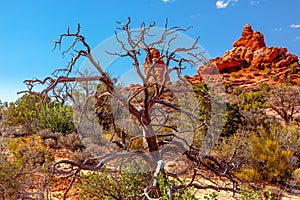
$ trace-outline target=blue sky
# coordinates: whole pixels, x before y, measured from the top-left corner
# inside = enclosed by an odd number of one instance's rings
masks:
[[[88,0],[84,1],[68,0],[40,0],[29,0],[19,1],[15,0],[5,1],[1,0],[0,6],[0,101],[15,101],[18,97],[15,92],[26,89],[22,81],[33,77],[42,78],[51,74],[56,68],[65,66],[69,60],[62,58],[59,51],[52,52],[53,45],[51,41],[57,39],[60,34],[65,32],[67,26],[74,30],[78,22],[82,25],[82,32],[93,49],[103,41],[112,36],[117,25],[115,21],[126,21],[129,15],[133,20],[132,28],[137,28],[142,21],[148,23],[155,21],[157,25],[163,27],[166,18],[168,18],[170,26],[177,26],[186,27],[192,25],[193,29],[186,33],[191,38],[201,37],[199,42],[211,57],[222,56],[225,51],[232,48],[232,43],[239,38],[245,24],[250,23],[253,29],[261,31],[265,36],[267,46],[287,47],[290,52],[300,56],[300,16],[299,12],[300,0],[189,0],[112,0],[106,1]]]

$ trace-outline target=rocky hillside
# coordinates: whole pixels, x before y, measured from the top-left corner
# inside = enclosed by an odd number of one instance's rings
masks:
[[[225,82],[231,81],[232,85],[241,86],[245,88],[255,87],[262,83],[266,82],[270,85],[273,85],[285,82],[295,84],[300,84],[300,70],[298,57],[291,53],[290,54],[286,48],[272,47],[267,47],[264,39],[264,35],[258,31],[253,31],[251,25],[246,24],[240,38],[233,43],[233,49],[226,51],[222,57],[217,57],[210,60],[214,67],[218,69]],[[209,72],[212,66],[208,67],[199,67],[198,75],[187,78],[189,82],[194,83],[201,82],[201,74]]]

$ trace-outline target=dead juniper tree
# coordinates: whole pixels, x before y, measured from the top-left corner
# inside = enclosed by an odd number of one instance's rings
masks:
[[[87,102],[93,99],[100,105],[108,106],[107,102],[103,104],[101,102],[108,98],[116,105],[127,111],[130,116],[118,119],[128,124],[135,124],[136,135],[133,130],[123,129],[118,122],[116,114],[110,120],[116,131],[122,132],[116,137],[123,138],[118,141],[114,139],[109,141],[117,143],[120,150],[116,152],[108,152],[86,160],[82,164],[69,160],[61,160],[54,164],[53,172],[62,175],[74,176],[65,194],[66,196],[76,177],[81,170],[101,170],[104,166],[119,160],[125,159],[130,160],[136,158],[142,159],[151,169],[153,180],[139,197],[143,199],[161,198],[159,174],[163,174],[168,192],[169,200],[174,194],[187,188],[225,190],[233,192],[237,191],[237,178],[231,174],[230,168],[216,160],[209,152],[220,133],[216,130],[223,126],[222,121],[218,119],[223,114],[217,108],[223,107],[221,92],[213,89],[219,84],[215,78],[210,87],[212,92],[207,96],[198,91],[196,95],[204,95],[203,97],[215,102],[210,109],[214,110],[213,114],[217,120],[209,122],[201,120],[197,111],[198,101],[192,96],[196,93],[183,77],[183,71],[189,66],[209,65],[198,45],[198,38],[187,47],[173,47],[179,33],[189,30],[176,27],[168,27],[167,20],[164,28],[160,29],[159,33],[155,32],[155,22],[148,25],[142,23],[138,29],[130,29],[131,21],[129,17],[126,23],[118,23],[119,29],[126,37],[122,38],[119,33],[115,31],[115,39],[120,48],[118,52],[107,52],[108,55],[123,58],[128,58],[132,60],[134,70],[142,84],[126,90],[117,86],[109,75],[105,72],[100,60],[96,60],[90,47],[85,38],[81,33],[81,27],[78,23],[77,31],[73,33],[68,29],[66,33],[61,35],[55,43],[55,48],[60,47],[65,39],[69,39],[73,41],[70,47],[63,51],[64,55],[71,52],[74,54],[67,68],[55,71],[54,77],[48,77],[43,80],[36,79],[24,81],[28,87],[28,93],[34,93],[33,89],[36,84],[42,84],[47,87],[39,94],[43,96],[51,96],[63,102],[67,98],[74,100],[71,91],[71,84],[98,80],[105,86],[101,93],[95,91],[87,94],[81,106],[86,109]],[[189,170],[185,170],[185,176],[189,173],[189,181],[181,181],[182,176],[170,171],[165,167],[169,160],[175,160],[178,155],[187,160],[183,162],[188,162]],[[98,75],[92,76],[72,76],[76,64],[81,58],[85,58],[92,66],[97,71]],[[208,135],[204,138],[201,148],[197,148],[193,141],[197,134],[197,130],[204,125],[208,127]],[[180,184],[169,184],[167,177],[171,176],[178,178]],[[132,144],[139,139],[144,140],[139,148],[132,148]],[[216,183],[211,175],[219,178],[223,184]],[[170,74],[176,75],[177,81],[171,82]],[[208,179],[212,184],[200,182],[199,179]],[[69,170],[61,169],[62,165],[70,165]],[[131,117],[131,122],[124,121]],[[208,78],[210,74],[202,74]],[[96,164],[91,165],[91,161]]]
[[[295,118],[300,112],[300,103],[299,88],[295,87],[288,86],[284,86],[278,87],[278,86],[273,89],[272,89],[270,93],[265,96],[267,96],[269,100],[268,104],[272,110],[276,112],[284,121],[286,125],[292,122]]]

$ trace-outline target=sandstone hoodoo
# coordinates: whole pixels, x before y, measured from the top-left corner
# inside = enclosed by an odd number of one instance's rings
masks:
[[[251,26],[250,24],[246,24],[242,33],[242,37],[233,43],[233,47],[244,47],[252,51],[256,51],[256,50],[266,46],[264,39],[264,35],[261,33],[257,31],[253,31]]]
[[[166,69],[166,65],[164,61],[162,60],[159,50],[155,49],[156,48],[151,48],[149,51],[149,55],[146,57],[144,65],[144,73],[148,78],[149,82],[155,82],[162,83]],[[166,81],[169,82],[170,82],[170,78],[168,74],[166,77]]]
[[[198,67],[198,74],[191,77],[186,76],[186,79],[192,84],[203,82],[203,76],[208,75],[211,79],[213,74],[217,74],[218,70],[223,78],[224,82],[231,82],[232,85],[237,86],[241,86],[245,89],[249,89],[257,86],[262,83],[266,83],[270,85],[274,85],[285,82],[295,84],[300,84],[300,67],[298,57],[291,53],[290,54],[286,48],[274,47],[267,47],[263,34],[257,31],[253,31],[251,25],[246,24],[240,38],[233,43],[233,48],[225,52],[223,56],[212,59],[204,66]]]
[[[217,67],[220,72],[234,72],[239,70],[245,68],[252,66],[257,69],[272,68],[280,68],[287,67],[292,64],[298,61],[298,57],[295,55],[288,52],[286,48],[271,47],[267,47],[264,40],[264,35],[257,31],[253,31],[251,25],[247,24],[244,28],[242,35],[238,40],[233,43],[233,49],[226,52],[223,57],[218,57],[212,60]]]

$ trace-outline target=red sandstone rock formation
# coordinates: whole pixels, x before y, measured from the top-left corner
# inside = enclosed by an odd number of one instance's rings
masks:
[[[259,69],[270,68],[278,68],[287,67],[291,64],[298,61],[298,57],[295,55],[288,52],[286,48],[270,47],[266,47],[263,34],[257,31],[252,31],[251,25],[247,24],[245,26],[240,39],[233,43],[233,49],[226,52],[223,57],[218,57],[212,60],[217,67],[220,72],[228,72],[237,71],[241,69],[247,67],[252,66]]]
[[[248,24],[245,26],[240,39],[234,42],[231,50],[225,52],[223,56],[212,59],[204,65],[198,68],[198,74],[191,77],[189,76],[185,76],[186,80],[192,84],[200,83],[207,80],[211,81],[210,78],[215,78],[219,71],[225,82],[231,82],[232,85],[238,86],[242,86],[246,91],[253,87],[257,87],[259,84],[267,82],[270,85],[274,85],[285,82],[288,79],[296,84],[300,84],[300,73],[294,74],[290,73],[291,65],[300,67],[299,61],[297,56],[288,52],[287,48],[271,47],[267,47],[264,40],[264,35],[257,31],[253,31],[250,25]],[[269,67],[268,73],[267,75],[264,69]],[[234,76],[228,75],[232,72],[236,72]]]
[[[251,25],[247,24],[246,24],[242,33],[242,37],[235,42],[233,43],[233,47],[239,47],[241,46],[249,49],[253,51],[254,51],[263,47],[267,47],[266,46],[264,39],[264,35],[261,33],[257,31],[253,31]]]
[[[166,65],[162,59],[159,57],[161,57],[160,53],[157,49],[153,48],[151,48],[149,52],[149,55],[146,57],[144,65],[144,74],[148,77],[148,81],[151,82],[155,82],[162,83],[166,69]],[[166,77],[166,81],[169,82],[170,82],[170,78],[168,74]]]

